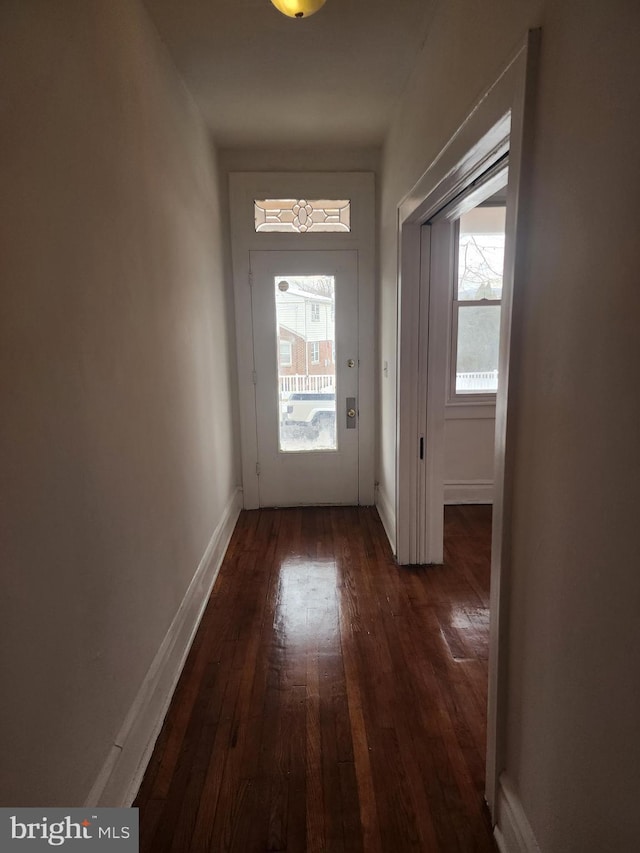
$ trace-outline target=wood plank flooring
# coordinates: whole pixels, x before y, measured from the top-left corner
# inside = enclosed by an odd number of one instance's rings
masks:
[[[445,566],[404,569],[395,566],[380,522],[373,508],[307,508],[243,512],[239,521],[135,804],[140,808],[142,853],[317,851],[332,853],[478,852],[495,851],[483,798],[487,664],[490,507],[448,507],[445,516]]]

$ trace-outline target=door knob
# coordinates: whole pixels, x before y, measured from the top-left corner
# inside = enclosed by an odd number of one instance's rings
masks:
[[[349,408],[347,414],[349,418],[355,418],[356,416],[356,410],[353,408]]]

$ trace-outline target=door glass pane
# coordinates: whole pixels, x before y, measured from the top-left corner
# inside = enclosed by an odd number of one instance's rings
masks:
[[[492,305],[466,306],[460,303],[458,310],[457,362],[456,367],[456,393],[496,393],[498,386],[498,362],[500,319],[501,307]]]
[[[335,360],[335,281],[333,276],[275,276],[276,327],[278,360],[279,451],[286,452],[332,451],[337,449]]]
[[[505,234],[505,218],[506,208],[502,206],[476,207],[462,216],[459,221],[457,296],[458,300],[500,300],[502,295],[502,283],[504,260]]]

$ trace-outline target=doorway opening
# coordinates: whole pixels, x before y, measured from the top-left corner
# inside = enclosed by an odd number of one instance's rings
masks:
[[[473,189],[474,182],[509,154],[509,180],[506,205],[504,273],[500,315],[499,374],[495,414],[495,449],[491,553],[490,634],[487,726],[486,797],[493,820],[509,797],[501,776],[505,759],[505,698],[508,674],[507,649],[512,472],[511,432],[506,428],[517,409],[518,388],[510,382],[510,370],[517,374],[517,365],[510,363],[512,328],[516,335],[522,323],[520,300],[513,284],[524,262],[517,237],[526,231],[526,207],[523,201],[530,172],[535,97],[534,84],[539,48],[539,31],[531,31],[511,63],[482,97],[400,205],[398,210],[399,276],[396,500],[392,542],[399,564],[441,562],[442,524],[441,495],[426,490],[425,465],[443,466],[444,431],[430,430],[426,419],[436,414],[426,406],[428,384],[439,383],[439,392],[445,400],[446,384],[444,371],[437,373],[425,357],[432,342],[419,334],[421,328],[436,336],[446,337],[446,330],[429,327],[431,294],[423,277],[425,268],[431,269],[430,256],[435,229],[446,228],[441,222],[428,223],[452,201]],[[425,532],[419,537],[421,499],[427,508]],[[431,435],[431,445],[424,443],[425,435]],[[449,253],[453,252],[453,241],[449,237]]]
[[[493,500],[495,445],[495,415],[498,386],[502,304],[508,164],[506,154],[497,164],[474,181],[474,185],[436,213],[421,226],[420,291],[421,310],[418,331],[418,350],[422,368],[418,421],[419,461],[417,479],[415,563],[441,563],[443,558],[445,504],[491,504]]]

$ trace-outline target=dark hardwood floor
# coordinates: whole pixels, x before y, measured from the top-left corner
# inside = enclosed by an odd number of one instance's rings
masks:
[[[495,850],[483,799],[487,664],[490,507],[448,507],[445,520],[445,566],[404,569],[395,566],[376,510],[367,507],[243,511],[135,804],[140,807],[142,852],[323,851],[330,853],[429,851],[471,853]]]

